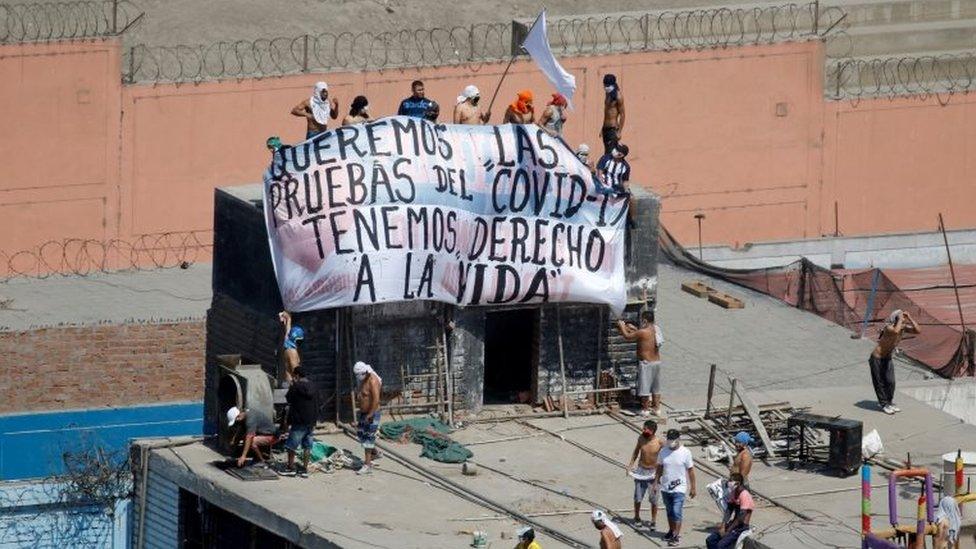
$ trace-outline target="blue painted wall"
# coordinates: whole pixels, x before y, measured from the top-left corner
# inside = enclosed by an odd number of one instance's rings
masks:
[[[12,480],[45,477],[63,472],[62,454],[66,451],[80,451],[100,446],[110,452],[117,451],[126,452],[130,441],[135,438],[167,436],[197,435],[202,433],[203,402],[135,406],[131,407],[0,415],[0,480]]]

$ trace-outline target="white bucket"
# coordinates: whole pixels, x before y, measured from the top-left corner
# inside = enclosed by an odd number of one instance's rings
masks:
[[[953,451],[943,455],[943,468],[942,477],[943,495],[955,495],[955,463],[957,452]],[[968,486],[976,493],[976,452],[963,451],[961,455],[963,462],[963,485],[961,489],[965,494]],[[976,523],[976,501],[962,505],[962,516],[964,525]]]

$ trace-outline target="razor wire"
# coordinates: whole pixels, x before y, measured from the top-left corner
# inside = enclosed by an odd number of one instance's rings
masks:
[[[176,82],[248,77],[261,77],[340,70],[359,70],[491,62],[509,58],[525,25],[497,22],[445,28],[441,27],[373,33],[369,31],[309,34],[189,45],[154,46],[145,44],[132,46],[124,52],[123,67],[126,82]],[[550,19],[548,30],[552,50],[558,55],[580,55],[652,50],[688,50],[774,43],[795,40],[823,39],[840,32],[845,13],[837,7],[821,7],[818,2],[746,8],[720,8],[579,17],[559,17]]]
[[[0,279],[26,278],[44,279],[54,275],[76,275],[83,276],[94,273],[145,270],[180,267],[185,268],[198,261],[210,261],[213,249],[213,231],[200,231],[170,232],[142,235],[132,240],[116,239],[107,240],[81,239],[52,240],[28,249],[15,252],[0,251]]]
[[[62,2],[22,3],[0,5],[0,43],[10,43],[91,38],[117,35],[143,14],[136,6],[127,0],[75,0]]]
[[[924,98],[936,96],[941,102],[954,94],[968,92],[976,87],[976,51],[960,53],[916,56],[891,57],[868,59],[847,59],[831,63],[827,73],[827,89],[833,99],[854,99],[874,97],[920,96]]]

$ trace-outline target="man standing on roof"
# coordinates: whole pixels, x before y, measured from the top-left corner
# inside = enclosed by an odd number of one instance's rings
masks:
[[[526,89],[518,92],[516,100],[509,105],[503,117],[503,124],[531,124],[535,122],[535,113],[533,103],[533,94],[531,90]]]
[[[315,85],[311,97],[302,101],[292,109],[291,114],[297,116],[305,118],[307,122],[306,141],[327,130],[327,123],[330,118],[334,120],[338,117],[338,104],[336,98],[330,98],[327,83],[319,81]]]
[[[308,476],[308,465],[313,442],[313,433],[317,420],[316,390],[313,384],[305,375],[303,367],[298,367],[293,370],[294,380],[289,387],[285,397],[288,404],[287,420],[289,427],[289,434],[285,444],[287,451],[287,474],[292,475],[296,474],[295,465],[295,457],[298,450],[302,449],[302,467],[297,470],[297,474],[304,478]]]
[[[355,364],[353,369],[358,385],[358,392],[359,415],[357,425],[357,436],[364,449],[364,465],[356,474],[364,475],[372,473],[372,463],[378,454],[375,448],[375,443],[380,421],[380,399],[382,384],[382,380],[370,365],[360,361]]]
[[[676,546],[680,544],[680,535],[683,516],[683,507],[686,494],[691,498],[696,497],[696,480],[694,470],[694,459],[689,449],[681,444],[679,430],[672,429],[667,432],[667,447],[662,450],[659,455],[656,475],[659,480],[662,498],[668,518],[669,530],[664,539],[668,542],[668,546]]]
[[[617,325],[619,331],[626,341],[631,342],[637,341],[636,353],[638,361],[637,384],[637,395],[641,400],[641,416],[650,417],[652,410],[656,416],[661,416],[661,388],[660,373],[661,367],[660,348],[663,343],[663,336],[659,327],[654,323],[654,310],[645,310],[641,316],[641,327],[638,328],[619,319]]]
[[[469,85],[463,90],[461,95],[457,97],[456,105],[454,110],[453,121],[456,124],[466,124],[477,125],[486,124],[490,117],[490,112],[481,112],[478,106],[481,98],[479,89],[473,85]]]
[[[601,132],[601,138],[604,144],[605,154],[609,154],[618,141],[622,138],[625,119],[625,109],[623,96],[614,74],[606,74],[603,79],[605,91],[604,116]]]
[[[728,483],[730,492],[729,505],[733,512],[730,520],[719,525],[718,529],[706,538],[706,545],[708,549],[729,549],[735,547],[739,538],[749,527],[753,511],[755,507],[754,500],[741,475],[737,473],[732,473]]]
[[[291,382],[294,370],[300,365],[300,361],[299,349],[304,340],[304,331],[299,325],[292,326],[292,316],[286,311],[279,312],[279,320],[284,326],[284,337],[282,347],[282,355],[285,368],[283,375],[284,380],[287,384]]]
[[[622,549],[622,544],[621,539],[622,533],[619,527],[607,517],[606,513],[600,510],[594,510],[591,515],[591,520],[594,526],[600,533],[599,549]]]
[[[425,87],[423,82],[419,80],[414,80],[411,85],[412,95],[402,100],[399,106],[397,114],[400,116],[407,116],[415,118],[425,118],[429,110],[434,103],[433,101],[425,97]]]
[[[733,440],[735,445],[736,454],[732,459],[732,463],[730,469],[730,474],[740,474],[744,480],[744,482],[748,482],[749,474],[750,474],[753,461],[750,445],[753,441],[751,435],[744,431],[740,431],[735,435]]]
[[[917,334],[921,333],[917,323],[908,312],[897,309],[891,313],[885,325],[880,332],[878,342],[869,359],[871,378],[879,405],[884,413],[891,415],[901,410],[893,402],[895,391],[895,374],[891,356],[905,333]]]
[[[658,486],[655,480],[658,455],[663,446],[661,439],[656,436],[658,425],[654,420],[649,420],[644,423],[642,432],[639,436],[627,468],[629,474],[634,480],[634,523],[636,527],[641,524],[640,513],[641,504],[645,494],[647,494],[651,509],[651,517],[650,530],[654,531],[656,527],[658,494],[657,492]]]

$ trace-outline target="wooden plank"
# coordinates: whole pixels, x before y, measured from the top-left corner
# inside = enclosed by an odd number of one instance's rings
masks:
[[[775,451],[766,429],[761,420],[759,410],[753,400],[748,396],[747,392],[740,387],[736,389],[736,393],[745,409],[748,416],[752,422],[766,450],[768,457],[775,458]]]
[[[717,291],[700,281],[695,280],[683,282],[681,285],[682,290],[699,298],[706,298],[711,293]]]
[[[707,297],[710,302],[727,309],[741,309],[745,307],[745,302],[731,295],[720,292],[716,292],[708,295]]]

